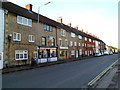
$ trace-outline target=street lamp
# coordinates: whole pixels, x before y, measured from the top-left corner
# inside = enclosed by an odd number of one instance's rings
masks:
[[[47,5],[52,2],[48,2],[38,7],[38,24],[39,22],[39,17],[40,7]]]
[[[47,5],[52,2],[48,2],[38,7],[38,32],[39,30],[39,20],[40,18],[39,17],[40,7]],[[40,47],[38,47],[38,57],[37,62],[38,64],[39,55],[39,51]]]

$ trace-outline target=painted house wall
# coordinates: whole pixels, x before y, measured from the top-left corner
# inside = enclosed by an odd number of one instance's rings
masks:
[[[0,9],[0,60],[1,58],[0,63],[0,69],[4,68],[3,67],[3,62],[4,58],[3,60],[4,47],[4,10]]]

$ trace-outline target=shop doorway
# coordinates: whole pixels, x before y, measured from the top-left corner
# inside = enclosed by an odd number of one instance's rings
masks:
[[[46,49],[48,58],[50,57],[50,49]]]

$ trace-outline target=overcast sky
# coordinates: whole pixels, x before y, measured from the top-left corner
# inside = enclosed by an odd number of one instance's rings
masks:
[[[41,7],[40,10],[40,14],[41,14],[50,18],[54,20],[58,20],[57,19],[60,15],[63,19],[63,24],[72,23],[72,27],[78,26],[80,30],[81,29],[84,29],[84,31],[88,31],[90,33],[94,34],[104,41],[107,45],[109,45],[113,46],[118,47],[118,1],[120,0],[8,0],[23,7],[25,7],[26,4],[32,4],[33,6],[33,11],[38,12],[38,7],[43,5],[45,3],[49,1],[51,1],[51,3],[49,5]]]

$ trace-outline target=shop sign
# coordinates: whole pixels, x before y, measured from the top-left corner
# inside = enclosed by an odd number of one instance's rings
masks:
[[[60,49],[68,49],[68,47],[60,47]]]

